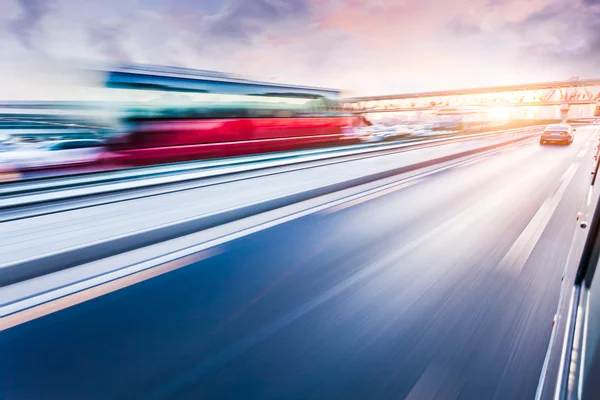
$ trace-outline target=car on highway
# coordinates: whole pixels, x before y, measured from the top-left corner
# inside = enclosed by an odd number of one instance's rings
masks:
[[[561,144],[570,145],[573,141],[574,136],[573,132],[576,131],[570,125],[566,124],[553,124],[547,126],[544,130],[540,138],[540,145],[549,144]]]
[[[412,136],[415,132],[410,128],[403,125],[394,125],[376,124],[376,125],[364,127],[361,137],[364,142],[376,142],[390,140],[394,140],[400,138]]]
[[[103,153],[103,142],[95,139],[82,139],[78,140],[68,140],[47,142],[37,146],[22,146],[10,151],[0,153],[0,165],[15,170],[23,170],[52,168],[96,163],[100,160]]]

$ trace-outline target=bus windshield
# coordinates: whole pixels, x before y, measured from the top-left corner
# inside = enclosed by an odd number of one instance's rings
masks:
[[[111,100],[122,105],[122,112],[124,120],[178,118],[247,118],[325,116],[331,116],[340,115],[338,104],[336,100],[321,98],[312,99],[263,96],[221,95],[204,93],[163,91],[153,90],[110,88],[109,90]]]

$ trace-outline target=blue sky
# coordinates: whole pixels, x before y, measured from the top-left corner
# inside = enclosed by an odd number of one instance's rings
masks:
[[[334,87],[351,90],[356,94],[377,94],[563,79],[573,76],[600,77],[600,0],[214,0],[113,0],[93,1],[71,0],[0,0],[0,83],[5,89],[5,96],[35,96],[35,77],[46,79],[50,70],[68,65],[74,61],[104,62],[121,61],[171,65],[231,72],[284,82]]]

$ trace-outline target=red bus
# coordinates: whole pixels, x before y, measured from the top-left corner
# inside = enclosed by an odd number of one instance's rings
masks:
[[[354,128],[363,124],[362,118],[343,113],[337,105],[339,92],[334,90],[256,82],[219,75],[210,75],[188,70],[150,71],[146,68],[139,70],[124,69],[109,73],[107,87],[117,90],[132,102],[122,119],[123,134],[108,141],[108,158],[117,164],[140,165],[288,150],[333,143],[342,143],[356,140]]]

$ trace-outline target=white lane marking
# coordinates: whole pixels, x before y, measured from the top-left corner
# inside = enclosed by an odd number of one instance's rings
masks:
[[[581,150],[577,155],[576,158],[583,158],[587,152],[589,148],[589,145],[585,145],[587,146]]]
[[[522,146],[524,143],[517,143],[517,144],[504,147],[500,149],[478,156],[457,162],[429,171],[406,178],[396,182],[355,195],[348,199],[346,203],[336,205],[317,213],[319,215],[326,215],[334,213],[358,204],[371,200],[396,191],[410,187],[424,180],[425,177],[454,168],[458,168],[471,165],[488,159],[494,155],[514,149],[514,147]]]
[[[442,172],[446,170],[460,166],[463,164],[472,161],[468,159],[422,173],[379,187],[347,197],[316,213],[318,215],[327,215],[344,209],[349,207],[381,196],[389,193],[409,187],[424,180],[428,176]]]
[[[477,159],[469,160],[469,161],[462,164],[456,167],[468,167],[472,165],[482,161],[484,159],[482,158],[475,158]],[[485,159],[489,158],[486,155]]]
[[[498,268],[508,271],[517,275],[519,274],[533,251],[541,236],[563,197],[566,190],[573,178],[579,166],[579,163],[573,163],[562,176],[560,180],[560,185],[553,195],[546,199],[517,239],[498,265]]]
[[[345,209],[383,196],[409,187],[414,185],[426,179],[422,177],[420,178],[406,181],[406,182],[398,184],[392,187],[378,191],[373,193],[347,202],[330,208],[319,213],[322,215],[326,215],[340,211]]]
[[[459,167],[467,167],[477,163],[488,159],[492,156],[500,153],[504,153],[509,152],[514,150],[518,147],[525,147],[525,145],[530,144],[526,141],[520,142],[513,145],[505,146],[495,151],[490,152],[465,161],[454,166]]]

